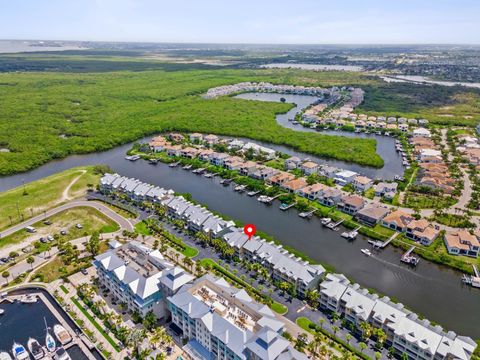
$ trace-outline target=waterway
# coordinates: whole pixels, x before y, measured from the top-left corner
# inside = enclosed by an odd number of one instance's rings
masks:
[[[331,160],[307,155],[313,160],[321,164],[327,164],[337,167],[354,171],[372,178],[380,178],[388,180],[393,180],[396,175],[402,176],[404,171],[401,155],[395,151],[395,138],[380,135],[360,133],[359,134],[346,131],[322,130],[321,133],[340,136],[351,137],[357,137],[375,139],[377,143],[377,153],[381,156],[384,161],[384,166],[380,169],[360,165],[336,160]],[[296,105],[286,113],[276,115],[277,124],[296,131],[309,132],[319,132],[316,130],[293,124],[289,119],[293,119],[297,113],[302,111],[316,101],[317,97],[305,95],[296,95],[269,93],[243,93],[234,97],[249,100],[279,102],[282,97],[288,102]],[[304,153],[302,157],[306,157]]]
[[[27,348],[27,343],[30,337],[35,338],[43,347],[45,344],[45,325],[44,318],[51,329],[58,321],[45,304],[40,299],[37,303],[25,304],[18,302],[10,303],[6,302],[0,303],[0,309],[5,311],[3,315],[0,315],[0,351],[6,351],[10,353],[14,342],[18,342]],[[68,348],[67,352],[73,360],[83,360],[88,358],[77,345]],[[66,321],[74,328],[77,328],[72,321],[65,316]],[[95,356],[101,360],[101,355],[95,352]]]
[[[261,65],[260,67],[264,68],[297,69],[319,71],[349,71],[358,72],[363,70],[362,66],[348,65],[342,65],[320,64],[316,64],[294,63],[273,63],[269,64]]]
[[[387,82],[406,82],[420,84],[429,84],[445,86],[451,87],[454,86],[461,86],[471,88],[475,88],[480,89],[480,83],[476,82],[458,82],[450,81],[434,80],[424,76],[412,75],[397,75],[395,76],[381,76],[381,79]]]

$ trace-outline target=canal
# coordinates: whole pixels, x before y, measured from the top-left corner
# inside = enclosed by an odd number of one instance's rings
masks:
[[[393,180],[396,175],[402,176],[404,171],[402,164],[402,157],[395,149],[395,138],[380,135],[360,133],[359,134],[346,131],[322,130],[320,133],[331,135],[366,138],[375,139],[377,143],[377,153],[381,156],[384,161],[384,166],[380,169],[362,166],[355,164],[335,160],[319,158],[314,156],[307,155],[313,160],[321,164],[325,164],[357,172],[372,178],[381,178],[387,180]],[[288,120],[294,118],[296,114],[309,106],[319,98],[305,95],[296,95],[269,93],[245,93],[234,96],[236,98],[260,101],[280,102],[281,97],[288,102],[296,105],[286,113],[276,115],[277,123],[282,126],[296,131],[309,132],[320,132],[316,130],[304,127],[300,124],[296,125]],[[302,157],[308,156],[304,154]]]

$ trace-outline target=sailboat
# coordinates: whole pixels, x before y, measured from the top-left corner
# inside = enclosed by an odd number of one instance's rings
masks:
[[[56,344],[54,339],[52,335],[50,334],[48,326],[45,318],[44,317],[46,334],[45,343],[46,347],[49,352],[54,352],[56,348]]]

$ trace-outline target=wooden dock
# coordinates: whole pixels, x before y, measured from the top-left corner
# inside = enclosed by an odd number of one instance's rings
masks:
[[[332,230],[337,231],[340,229],[337,227],[345,221],[345,219],[341,219],[335,223],[329,223],[327,226],[328,228]]]
[[[416,266],[418,264],[419,260],[417,257],[411,255],[415,248],[415,246],[412,246],[409,250],[402,255],[401,260],[403,262],[412,265]]]
[[[311,211],[303,212],[299,213],[298,215],[303,218],[310,218],[317,209],[312,209]]]
[[[389,244],[400,234],[396,232],[386,241],[382,242],[384,241],[368,240],[368,241],[374,248],[378,249],[382,249],[389,245]]]
[[[293,202],[295,203],[287,204],[282,203],[279,208],[280,210],[285,211],[289,209],[297,204],[297,202]]]

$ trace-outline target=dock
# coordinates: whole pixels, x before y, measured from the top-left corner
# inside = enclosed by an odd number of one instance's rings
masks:
[[[374,248],[378,249],[382,249],[389,245],[391,241],[392,241],[400,234],[396,232],[386,241],[380,241],[372,240],[368,240],[368,244],[369,242]]]
[[[228,185],[234,180],[232,179],[222,179],[220,182],[220,184],[227,186]]]
[[[340,220],[335,223],[329,223],[327,226],[328,228],[332,230],[337,231],[340,229],[337,227],[345,221],[345,219],[342,219]]]
[[[401,260],[403,262],[412,265],[416,266],[418,264],[419,260],[417,257],[411,255],[415,248],[415,246],[412,246],[409,250],[402,255]]]
[[[310,218],[317,209],[313,209],[307,212],[302,212],[298,214],[300,217],[305,218]]]
[[[472,264],[474,275],[470,276],[472,275],[463,274],[462,276],[462,280],[464,283],[476,288],[480,288],[480,273],[476,265],[474,264]]]
[[[258,200],[266,204],[271,204],[273,201],[274,200],[283,195],[286,195],[284,194],[278,194],[272,197],[265,196],[262,200]]]
[[[261,191],[259,190],[257,191],[251,191],[246,194],[251,197],[252,197],[260,193]]]
[[[280,210],[285,211],[289,209],[297,204],[297,202],[293,202],[295,203],[288,204],[282,203],[279,208]]]

